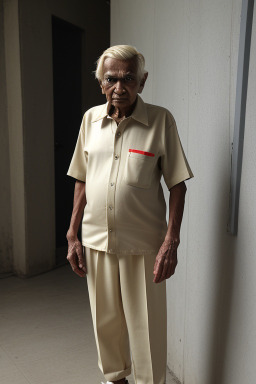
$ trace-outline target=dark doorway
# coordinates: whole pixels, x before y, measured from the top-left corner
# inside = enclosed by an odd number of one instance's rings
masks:
[[[66,258],[67,245],[66,234],[69,224],[72,210],[73,201],[74,180],[66,175],[72,156],[75,146],[82,118],[82,48],[83,30],[59,18],[52,16],[52,36],[53,58],[53,81],[54,103],[54,123],[55,157],[55,206],[56,248],[56,260],[57,264],[62,263]]]

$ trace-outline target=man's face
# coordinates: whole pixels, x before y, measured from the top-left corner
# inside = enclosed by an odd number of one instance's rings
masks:
[[[104,62],[104,76],[103,80],[100,84],[102,89],[102,93],[106,95],[107,101],[109,101],[114,107],[122,109],[126,109],[132,106],[136,99],[138,93],[142,92],[147,76],[147,72],[144,76],[142,80],[138,80],[137,69],[137,65],[134,59],[126,60],[121,60],[110,58],[106,58]]]

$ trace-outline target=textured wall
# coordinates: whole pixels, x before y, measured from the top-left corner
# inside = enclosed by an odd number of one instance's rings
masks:
[[[17,274],[26,276],[36,274],[51,269],[55,264],[55,205],[54,182],[54,127],[53,104],[52,35],[51,16],[56,16],[76,25],[84,30],[83,54],[84,60],[82,79],[82,87],[83,111],[99,102],[102,96],[92,74],[96,60],[103,50],[109,46],[109,5],[107,1],[59,0],[36,1],[30,0],[4,0],[0,5],[0,17],[4,25],[4,33],[0,37],[1,61],[5,61],[5,66],[0,65],[0,78],[3,82],[0,95],[1,101],[0,120],[5,129],[1,134],[1,147],[6,146],[0,156],[6,163],[6,168],[2,170],[4,176],[10,172],[10,177],[5,177],[5,184],[0,186],[3,191],[4,217],[0,222],[1,235],[0,262],[13,254],[13,263],[6,261],[6,271],[13,267]],[[12,212],[12,230],[8,210]]]
[[[59,17],[85,30],[85,39],[83,47],[84,64],[82,69],[83,83],[83,110],[97,103],[97,95],[101,96],[92,74],[95,61],[103,49],[107,47],[109,43],[108,33],[109,26],[108,7],[106,2],[98,1],[90,2],[78,0],[71,1],[47,1],[35,2],[31,0],[21,0],[20,5],[20,13],[22,44],[21,55],[23,72],[24,124],[25,159],[26,176],[25,180],[26,194],[29,205],[27,204],[27,245],[29,257],[29,269],[30,273],[43,270],[48,255],[52,255],[55,263],[55,232],[54,213],[55,209],[54,184],[54,158],[53,95],[52,60],[52,43],[51,14]],[[33,258],[33,254],[37,254],[37,258]]]
[[[254,380],[254,356],[256,352],[256,335],[255,324],[256,306],[254,302],[256,291],[254,272],[256,265],[254,246],[254,229],[256,224],[255,181],[255,110],[255,20],[253,30],[246,122],[239,218],[239,232],[237,237],[228,236],[226,229],[228,220],[231,149],[234,113],[237,61],[240,25],[241,0],[214,1],[184,0],[145,0],[125,2],[118,0],[111,0],[111,44],[133,44],[145,54],[149,80],[142,95],[146,101],[165,106],[170,109],[176,119],[182,142],[195,178],[187,182],[188,190],[179,251],[179,263],[175,274],[168,282],[168,365],[184,384],[251,384]],[[165,187],[166,198],[169,193]]]
[[[1,69],[5,79],[4,83],[6,94],[5,101],[3,105],[6,110],[7,119],[6,132],[8,135],[8,140],[9,148],[4,148],[9,154],[9,159],[6,158],[6,168],[10,174],[10,193],[5,196],[5,207],[9,207],[9,211],[3,220],[7,220],[11,217],[12,226],[8,237],[12,239],[11,249],[12,248],[13,269],[21,274],[25,271],[27,267],[25,230],[26,224],[26,216],[24,178],[24,156],[23,145],[22,106],[21,70],[20,47],[19,18],[18,0],[3,1],[4,46],[5,50],[4,54],[5,64]]]
[[[7,112],[7,102],[6,98],[7,94],[6,85],[5,57],[4,36],[4,29],[3,4],[2,0],[0,2],[0,68],[3,68],[0,72],[0,123],[1,121],[0,135],[0,197],[1,195],[0,204],[0,274],[8,273],[12,271],[12,237],[11,214],[10,185],[9,149],[8,121]]]

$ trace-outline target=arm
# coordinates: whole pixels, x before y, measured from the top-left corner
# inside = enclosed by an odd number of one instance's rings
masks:
[[[81,277],[84,277],[87,272],[83,255],[82,246],[77,236],[78,231],[80,223],[82,219],[84,209],[87,202],[85,192],[85,183],[81,181],[77,180],[75,184],[74,193],[73,209],[69,228],[66,236],[68,241],[68,252],[67,259],[72,267],[73,271]]]
[[[156,257],[156,261],[154,267],[154,272],[153,272],[155,276],[153,282],[158,283],[168,278],[174,274],[177,263],[177,249],[179,245],[180,241],[180,229],[183,215],[185,199],[186,189],[187,189],[184,181],[170,188],[169,205],[169,219],[167,232],[163,243]]]
[[[179,240],[180,230],[183,214],[185,201],[185,196],[187,188],[184,181],[170,189],[169,204],[169,220],[168,227],[165,239],[173,240],[177,244],[179,244]]]

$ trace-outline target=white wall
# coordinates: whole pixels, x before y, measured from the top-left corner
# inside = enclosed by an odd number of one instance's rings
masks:
[[[256,132],[255,127],[256,114],[255,109],[256,82],[255,21],[253,29],[246,121],[242,180],[239,216],[239,231],[237,237],[231,237],[227,232],[229,200],[230,166],[230,153],[233,131],[237,62],[240,26],[241,0],[212,1],[208,0],[148,0],[132,1],[111,0],[111,44],[133,44],[145,55],[149,78],[144,91],[144,100],[167,107],[175,117],[185,151],[195,176],[191,181],[187,182],[188,190],[179,251],[179,264],[174,276],[168,282],[168,365],[180,380],[186,384],[252,384],[255,380],[256,326],[255,320],[256,312],[256,285],[254,275],[256,264],[254,240],[254,230],[256,223],[256,203],[254,199],[256,186],[255,175],[256,156],[255,151]],[[166,198],[169,191],[165,188]]]

